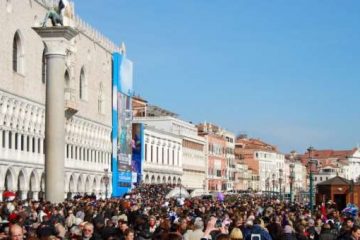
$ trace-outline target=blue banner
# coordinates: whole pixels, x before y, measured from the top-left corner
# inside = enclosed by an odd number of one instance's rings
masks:
[[[112,98],[113,102],[112,111],[112,141],[113,145],[112,158],[112,197],[121,197],[131,189],[132,175],[131,167],[132,153],[131,149],[132,135],[131,131],[132,127],[132,108],[131,99],[133,90],[132,89],[132,61],[127,60],[125,56],[119,53],[113,53],[113,94]]]

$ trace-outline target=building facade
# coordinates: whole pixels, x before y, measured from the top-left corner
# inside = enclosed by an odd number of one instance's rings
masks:
[[[235,176],[236,170],[235,151],[235,134],[229,131],[225,130],[223,130],[223,135],[225,138],[226,142],[225,151],[225,155],[227,163],[227,174],[226,172],[227,179],[226,190],[228,191],[232,191],[234,190]]]
[[[32,1],[14,0],[0,2],[0,23],[2,27],[0,34],[2,41],[0,48],[1,57],[0,62],[0,169],[0,193],[6,190],[17,192],[20,198],[24,199],[28,197],[37,199],[43,195],[44,189],[44,148],[46,65],[45,55],[46,49],[42,41],[32,27],[39,26],[47,11],[46,3],[53,1],[37,0]],[[64,197],[79,194],[95,194],[103,198],[107,187],[111,195],[111,186],[106,186],[105,170],[111,175],[111,154],[112,150],[111,137],[111,100],[112,52],[119,50],[115,45],[79,18],[75,16],[72,20],[79,33],[71,42],[71,46],[67,49],[66,64],[66,70],[63,74],[65,85],[64,93],[65,97],[66,130],[65,143],[65,190]]]
[[[280,184],[281,186],[281,191],[285,185],[284,176],[285,159],[285,155],[279,152],[278,152],[277,148],[258,139],[247,138],[247,136],[239,136],[236,141],[235,151],[236,159],[241,162],[248,165],[250,170],[252,168],[254,175],[253,179],[256,183],[258,188],[257,190],[264,191],[280,191]]]
[[[180,138],[182,142],[182,149],[181,153],[182,165],[182,186],[190,191],[197,190],[198,193],[202,192],[206,192],[205,184],[206,170],[206,164],[205,147],[207,146],[204,138],[199,136],[198,135],[196,126],[193,124],[179,119],[177,114],[171,112],[156,106],[150,105],[144,100],[139,97],[134,97],[133,102],[134,122],[140,122],[146,125],[172,134]]]
[[[143,183],[159,184],[164,183],[178,184],[182,184],[183,173],[182,166],[182,139],[176,135],[170,132],[166,131],[147,125],[144,126],[145,156],[143,168]]]
[[[202,123],[197,126],[199,135],[204,137],[207,143],[206,153],[207,159],[207,172],[206,183],[208,191],[212,192],[227,191],[228,187],[227,186],[229,178],[228,177],[228,161],[226,157],[226,145],[227,141],[224,135],[224,131],[216,125],[208,123]]]

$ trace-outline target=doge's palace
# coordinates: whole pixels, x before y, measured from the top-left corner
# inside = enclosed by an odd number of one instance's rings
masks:
[[[0,60],[0,199],[4,190],[16,192],[21,199],[31,198],[36,199],[44,195],[44,171],[45,101],[46,71],[46,49],[41,39],[31,27],[40,27],[49,6],[58,1],[40,0],[0,0],[0,23],[1,27]],[[72,12],[67,16],[79,33],[71,42],[70,46],[67,50],[66,63],[66,69],[64,73],[65,91],[64,89],[65,103],[64,116],[66,121],[65,128],[65,188],[64,197],[69,197],[78,194],[95,194],[99,197],[105,197],[106,188],[111,192],[111,185],[106,185],[106,170],[111,179],[111,154],[112,150],[111,137],[112,53],[119,50],[114,44]]]

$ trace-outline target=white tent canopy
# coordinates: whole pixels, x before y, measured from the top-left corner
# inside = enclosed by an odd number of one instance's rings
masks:
[[[203,195],[208,194],[205,190],[204,192],[204,189],[195,189],[191,192],[190,197],[198,197]]]
[[[166,199],[171,198],[180,198],[178,197],[185,198],[189,198],[190,196],[190,195],[186,189],[182,187],[180,188],[181,187],[176,187],[170,191],[166,196]]]

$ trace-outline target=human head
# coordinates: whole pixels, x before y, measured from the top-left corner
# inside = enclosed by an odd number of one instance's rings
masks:
[[[354,226],[354,222],[353,219],[349,218],[346,220],[346,225],[350,228],[352,228]]]
[[[20,240],[24,238],[24,232],[22,227],[17,224],[12,225],[9,229],[10,237],[11,240]]]
[[[127,229],[126,229],[124,233],[125,239],[126,240],[133,240],[135,236],[134,232],[135,231],[130,228],[129,228]]]
[[[351,234],[354,238],[355,239],[359,239],[360,237],[360,226],[354,225],[351,230]]]
[[[94,225],[91,223],[87,222],[84,226],[83,231],[83,236],[87,238],[91,238],[93,234],[94,230]]]
[[[79,239],[82,235],[82,231],[80,227],[78,226],[73,226],[72,228],[71,226],[70,233],[70,238],[73,239]]]
[[[243,239],[243,235],[240,229],[238,228],[233,228],[230,234],[230,239],[233,240],[241,240]]]

